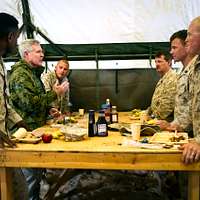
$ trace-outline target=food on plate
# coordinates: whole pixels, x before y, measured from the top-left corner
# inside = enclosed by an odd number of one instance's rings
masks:
[[[42,141],[45,143],[50,143],[51,142],[53,138],[52,134],[50,134],[46,133],[42,135]]]
[[[23,138],[25,138],[27,135],[28,134],[25,128],[20,128],[11,136],[18,139]]]
[[[139,121],[140,117],[142,111],[139,109],[133,109],[131,112],[130,120],[131,119],[137,120],[138,119]]]
[[[81,128],[76,126],[72,126],[70,127],[63,127],[59,130],[65,135],[65,141],[78,141],[83,140],[85,135],[87,134],[88,130],[85,128]]]
[[[140,117],[141,111],[141,109],[133,109],[131,112],[133,113],[131,114],[137,117]]]
[[[188,134],[185,132],[181,132],[177,133],[166,131],[161,132],[156,133],[151,137],[150,142],[151,143],[165,143],[163,144],[170,143],[168,144],[172,143],[174,144],[178,143],[176,144],[188,143]]]
[[[149,125],[156,125],[156,121],[158,120],[152,119],[150,121],[149,119],[146,123]]]
[[[12,135],[11,140],[18,143],[22,143],[35,144],[41,141],[42,138],[41,137],[37,137],[35,136],[30,132],[26,132],[26,136],[25,134],[20,134],[20,138],[17,132],[16,136],[18,137],[16,137]]]
[[[172,142],[180,142],[182,140],[188,139],[186,138],[182,135],[175,135],[171,137],[170,140]]]
[[[76,118],[72,116],[66,116],[64,119],[64,123],[77,123],[78,122]]]
[[[59,131],[61,130],[55,130],[57,131],[53,131],[51,132],[53,139],[59,139],[61,135],[62,136],[64,135]]]

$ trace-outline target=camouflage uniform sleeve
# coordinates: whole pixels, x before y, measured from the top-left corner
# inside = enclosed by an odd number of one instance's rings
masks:
[[[161,119],[165,119],[166,120],[168,116],[169,116],[173,113],[175,104],[176,85],[177,79],[176,74],[173,72],[172,72],[168,74],[168,76],[162,78],[164,79],[160,81],[158,87],[156,87],[152,100],[151,107],[153,114]]]
[[[64,96],[58,96],[57,94],[57,99],[50,104],[51,107],[53,107],[57,108],[63,113],[68,111],[69,95],[69,91],[67,91]],[[43,74],[42,80],[44,84],[46,92],[47,91],[51,91],[53,89],[53,85],[56,83],[57,79],[54,71],[50,71],[52,72],[49,72],[44,75]],[[64,81],[66,80],[68,81],[67,77],[66,79],[65,77]]]
[[[65,97],[61,97],[61,110],[63,113],[68,111],[69,109],[69,104],[68,106],[69,102],[69,91],[67,91],[64,96]]]
[[[174,99],[176,92],[176,78],[172,79],[168,84],[168,87],[165,87],[165,95],[163,95],[163,100],[161,102],[160,107],[162,110],[160,112],[160,116],[162,119],[166,119],[173,111],[174,109],[175,97]]]
[[[199,88],[200,82],[200,58],[199,55],[194,64],[194,67],[190,74],[189,79],[189,97],[190,101],[189,106],[189,112],[192,119],[193,128],[193,132],[195,140],[199,143],[200,143],[200,86]]]
[[[14,125],[20,121],[22,120],[22,119],[18,113],[12,108],[11,107],[8,103],[7,105],[8,113],[8,119],[10,122],[11,123]]]
[[[31,112],[36,109],[41,110],[41,108],[47,108],[50,103],[56,98],[56,94],[54,91],[50,91],[46,93],[43,91],[36,91],[35,86],[33,80],[31,80],[30,76],[24,72],[15,72],[10,78],[9,82],[10,96],[12,103],[15,104],[14,107],[18,107],[25,112]]]
[[[42,81],[45,87],[46,92],[52,91],[53,90],[53,86],[56,82],[56,77],[54,71],[51,71],[47,73],[42,76]],[[59,97],[58,94],[56,99],[57,100],[55,100],[49,104],[49,107],[53,108],[52,107],[59,109],[60,105],[59,107]]]
[[[54,82],[53,78],[51,74],[53,72],[49,72],[45,74],[42,76],[42,81],[45,87],[46,92],[47,91],[51,91],[53,88]]]

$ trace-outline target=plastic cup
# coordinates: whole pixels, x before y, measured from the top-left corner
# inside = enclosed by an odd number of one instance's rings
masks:
[[[142,111],[140,115],[140,122],[141,124],[145,124],[147,122],[148,118],[147,112],[146,111]]]
[[[80,116],[84,116],[84,109],[79,109],[79,114]]]
[[[132,139],[136,141],[139,141],[140,137],[141,128],[141,124],[139,123],[135,123],[131,124],[131,129]]]

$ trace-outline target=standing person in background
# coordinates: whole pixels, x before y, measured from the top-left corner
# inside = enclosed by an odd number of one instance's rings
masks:
[[[175,100],[176,86],[177,77],[176,73],[172,70],[171,65],[171,57],[169,53],[165,52],[159,52],[155,55],[155,59],[156,69],[161,78],[158,82],[155,89],[152,99],[150,108],[148,110],[148,114],[150,115],[154,115],[156,118],[165,120],[169,121],[173,121],[173,116]]]
[[[17,40],[20,33],[20,31],[18,28],[18,22],[16,18],[6,13],[0,13],[0,106],[0,140],[0,144],[6,143],[10,144],[7,135],[9,135],[9,129],[16,127],[16,128],[23,127],[29,130],[27,126],[22,119],[17,113],[8,103],[8,99],[9,95],[8,92],[7,83],[6,70],[3,64],[2,57],[2,56],[6,56],[6,55],[15,51],[17,44]],[[13,181],[12,185],[13,195],[15,199],[26,200],[27,200],[27,189],[25,179],[20,169],[13,169],[12,172]],[[1,198],[1,191],[0,193],[0,200]]]
[[[0,129],[1,133],[8,134],[8,129],[12,128],[12,126],[20,127],[24,127],[28,129],[26,125],[22,119],[16,112],[14,109],[12,109],[8,103],[8,93],[7,82],[6,71],[4,65],[3,66],[2,56],[4,56],[15,51],[19,34],[18,23],[17,19],[10,15],[6,13],[0,13],[0,97],[0,103],[1,107],[0,114]]]
[[[54,101],[57,97],[57,95],[62,95],[66,92],[67,88],[67,83],[66,81],[59,85],[57,83],[53,85],[53,90],[46,93],[40,76],[44,70],[44,67],[42,67],[42,64],[44,56],[43,51],[38,41],[33,39],[29,39],[24,41],[19,45],[19,49],[20,55],[22,59],[13,66],[10,73],[9,84],[10,94],[10,98],[12,105],[15,109],[26,122],[32,131],[33,130],[41,126],[45,125],[47,115],[49,108],[50,103]],[[39,200],[40,190],[40,182],[42,178],[43,169],[34,169],[30,168],[28,169],[22,169],[25,176],[28,184],[29,196],[29,200]]]
[[[55,67],[54,71],[51,71],[45,74],[44,75],[42,78],[46,91],[47,92],[53,90],[53,86],[55,83],[62,84],[65,80],[67,83],[67,89],[64,95],[58,95],[56,100],[50,104],[51,107],[50,112],[49,114],[53,117],[59,116],[59,113],[66,114],[69,110],[69,84],[67,76],[69,73],[69,64],[67,60],[66,59],[62,59],[58,61]]]
[[[187,35],[187,30],[181,30],[179,31],[174,33],[170,38],[171,50],[170,52],[175,62],[181,62],[183,66],[182,70],[180,72],[177,76],[177,90],[175,98],[174,118],[173,122],[169,123],[166,121],[158,121],[159,126],[160,125],[161,129],[170,130],[170,131],[179,130],[191,131],[191,126],[187,128],[187,124],[188,123],[184,124],[185,119],[188,117],[189,109],[189,92],[188,87],[189,89],[188,78],[193,68],[193,65],[196,59],[195,55],[191,54],[190,55],[187,51],[186,42],[185,42]]]

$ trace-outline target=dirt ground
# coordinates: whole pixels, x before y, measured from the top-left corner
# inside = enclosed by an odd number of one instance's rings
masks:
[[[172,172],[160,172],[159,174],[156,172],[146,172],[118,171],[88,170],[84,170],[69,180],[64,181],[62,185],[58,190],[54,198],[56,200],[144,200],[187,200],[187,194],[186,187],[187,189],[186,177],[184,173],[181,174]],[[43,198],[46,193],[51,186],[53,184],[57,181],[59,176],[60,170],[53,170],[53,176],[50,172],[43,180],[41,186],[41,198]]]

